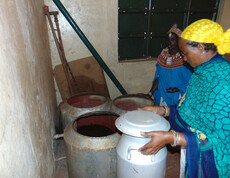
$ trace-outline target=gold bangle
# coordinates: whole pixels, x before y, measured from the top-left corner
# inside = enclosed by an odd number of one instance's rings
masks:
[[[166,113],[166,108],[167,107],[163,106],[164,112],[162,116],[165,117]]]
[[[164,106],[163,105],[164,111],[163,117],[167,117],[169,114],[169,110],[167,106],[166,107]]]
[[[167,117],[169,114],[169,110],[167,106],[165,107],[166,109],[165,117]]]

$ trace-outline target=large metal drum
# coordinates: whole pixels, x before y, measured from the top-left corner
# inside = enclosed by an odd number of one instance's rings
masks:
[[[167,151],[166,147],[164,147],[158,151],[158,153],[154,155],[144,155],[139,152],[138,149],[147,143],[152,139],[150,138],[146,138],[140,135],[140,132],[143,131],[149,132],[150,131],[168,131],[170,127],[168,121],[164,118],[152,112],[146,111],[130,111],[127,112],[116,120],[116,127],[123,133],[119,142],[116,149],[117,151],[117,177],[120,178],[164,178],[166,171]]]
[[[139,108],[146,106],[153,106],[155,104],[153,100],[151,98],[144,96],[146,95],[136,94],[126,94],[128,95],[123,95],[116,98],[112,101],[111,110],[112,111],[120,115],[126,113],[128,111],[138,110],[136,109]]]
[[[68,123],[74,120],[79,116],[86,113],[97,111],[109,111],[111,106],[111,100],[107,97],[101,94],[95,93],[80,93],[78,94],[73,96],[66,100],[61,106],[62,125],[63,131],[64,129]]]
[[[67,163],[68,169],[68,173],[70,178],[116,178],[116,147],[121,136],[116,132],[115,121],[118,117],[116,114],[109,112],[99,111],[85,114],[80,116],[75,120],[68,124],[64,131],[64,139],[66,147]]]

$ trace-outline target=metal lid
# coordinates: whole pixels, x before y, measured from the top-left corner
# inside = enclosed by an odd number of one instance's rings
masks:
[[[155,113],[148,111],[138,110],[134,110],[136,111],[129,111],[117,118],[115,124],[118,129],[125,134],[137,137],[144,137],[140,135],[141,130],[142,131],[144,132],[157,131],[167,131],[170,129],[170,125],[168,121],[163,117]]]

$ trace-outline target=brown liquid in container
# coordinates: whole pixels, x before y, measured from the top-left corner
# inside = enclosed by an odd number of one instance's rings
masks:
[[[85,126],[79,127],[77,130],[77,132],[83,135],[91,137],[101,137],[110,135],[114,133],[115,132],[110,129],[104,126],[100,125],[87,125]]]

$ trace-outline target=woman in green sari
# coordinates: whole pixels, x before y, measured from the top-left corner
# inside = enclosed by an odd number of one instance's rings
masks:
[[[163,116],[169,116],[172,130],[168,132],[157,131],[153,132],[143,132],[142,135],[146,137],[152,137],[151,141],[138,150],[143,154],[156,154],[161,148],[167,144],[178,145],[184,146],[186,150],[185,168],[183,176],[193,178],[197,177],[201,178],[230,177],[230,64],[222,54],[230,53],[230,29],[224,33],[222,27],[217,23],[207,19],[201,19],[188,26],[183,32],[179,41],[179,46],[184,55],[184,59],[194,68],[194,72],[191,78],[186,92],[177,106],[166,107],[156,106],[148,106],[140,109],[154,112]]]

